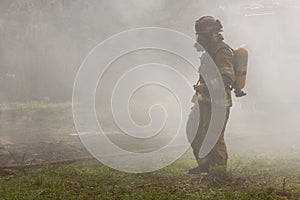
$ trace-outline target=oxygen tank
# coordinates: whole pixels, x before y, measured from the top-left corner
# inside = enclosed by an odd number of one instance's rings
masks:
[[[240,91],[245,87],[247,70],[248,56],[248,52],[244,47],[243,49],[242,47],[235,50],[234,51],[234,55],[233,62],[234,60],[233,66],[234,64],[235,78],[235,82],[232,86],[236,91]]]

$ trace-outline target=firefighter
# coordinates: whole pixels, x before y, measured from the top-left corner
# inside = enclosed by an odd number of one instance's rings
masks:
[[[206,81],[201,75],[198,82],[194,86],[196,101],[190,114],[187,126],[187,133],[189,137],[189,123],[196,123],[192,121],[198,113],[199,116],[199,107],[200,109],[200,122],[197,123],[198,127],[197,132],[194,138],[191,142],[191,146],[193,150],[193,153],[198,164],[198,166],[189,170],[189,174],[199,174],[203,172],[212,173],[217,169],[221,169],[222,172],[225,172],[227,164],[228,156],[226,145],[224,139],[224,132],[229,117],[230,109],[232,106],[231,91],[230,87],[234,83],[235,79],[233,64],[233,53],[228,45],[223,41],[224,39],[220,33],[223,27],[220,21],[211,16],[204,16],[195,22],[195,29],[197,38],[197,42],[194,47],[199,51],[204,52],[201,57],[201,64],[200,68],[206,68],[213,67],[208,64],[210,59],[212,59],[221,75],[225,88],[226,97],[225,108],[226,112],[224,124],[220,136],[211,151],[203,158],[199,158],[199,152],[209,126],[211,118],[212,100],[209,93]]]

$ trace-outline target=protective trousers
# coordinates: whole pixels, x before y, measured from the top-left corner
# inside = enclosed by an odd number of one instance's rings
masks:
[[[192,122],[196,117],[196,115],[200,113],[200,121],[196,135],[193,136],[195,137],[191,142],[190,140],[193,151],[193,153],[197,161],[199,166],[207,164],[211,167],[213,167],[217,165],[220,166],[225,166],[226,168],[228,157],[228,155],[224,137],[225,128],[229,117],[230,110],[229,106],[226,110],[225,120],[221,132],[220,136],[216,143],[208,155],[203,158],[199,158],[199,152],[208,129],[210,123],[211,117],[211,104],[209,103],[202,103],[200,101],[198,105],[194,105],[190,114],[188,123],[194,123],[196,122]],[[199,113],[199,109],[200,107],[200,111]],[[189,134],[188,129],[187,132]]]

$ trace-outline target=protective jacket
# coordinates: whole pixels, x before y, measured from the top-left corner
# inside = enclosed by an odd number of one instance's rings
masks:
[[[211,68],[212,58],[221,75],[225,87],[226,95],[226,107],[232,107],[232,100],[230,86],[234,83],[235,79],[234,69],[233,64],[233,53],[226,43],[223,42],[223,35],[219,34],[217,42],[209,44],[201,58],[201,64],[199,70],[200,72],[200,69],[205,72],[208,76],[206,81],[214,81],[216,75],[209,72]],[[211,99],[207,88],[202,94],[198,94],[198,100],[203,102],[210,103]],[[201,75],[200,76],[199,82],[205,85],[205,81]]]

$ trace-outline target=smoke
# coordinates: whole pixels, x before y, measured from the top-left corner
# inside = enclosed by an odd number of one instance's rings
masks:
[[[298,89],[300,69],[300,39],[299,35],[300,25],[299,5],[292,4],[284,1],[258,1],[259,7],[255,7],[251,1],[214,1],[184,0],[176,2],[172,0],[134,0],[126,1],[118,0],[104,1],[62,0],[41,1],[1,0],[0,5],[0,64],[0,99],[3,103],[21,101],[39,101],[47,99],[52,102],[71,101],[73,85],[76,73],[83,60],[93,47],[110,36],[124,30],[140,27],[151,26],[158,26],[172,29],[185,33],[194,39],[194,21],[204,15],[213,15],[220,19],[224,26],[225,41],[234,48],[245,45],[249,52],[249,63],[246,88],[247,96],[240,99],[234,98],[233,106],[226,136],[229,143],[229,150],[235,153],[240,152],[244,149],[250,150],[260,148],[264,151],[268,150],[273,151],[282,146],[288,151],[290,146],[297,146],[298,132],[300,90]],[[103,88],[99,86],[97,95],[98,101],[97,109],[105,118],[109,102],[101,101],[101,95],[109,95],[109,90],[119,77],[133,64],[139,64],[150,61],[149,55],[165,63],[167,61],[189,77],[191,84],[197,81],[197,74],[191,74],[188,64],[177,58],[149,51],[143,53],[139,53],[113,64],[110,72],[105,79],[107,87]],[[153,94],[154,88],[148,88],[143,95],[137,93],[135,101],[140,103],[145,95],[150,102],[159,99],[165,103],[172,102],[168,109],[172,110],[172,105],[176,103],[174,99],[170,100],[162,93]],[[148,118],[136,113],[132,115],[142,124],[148,122]]]

